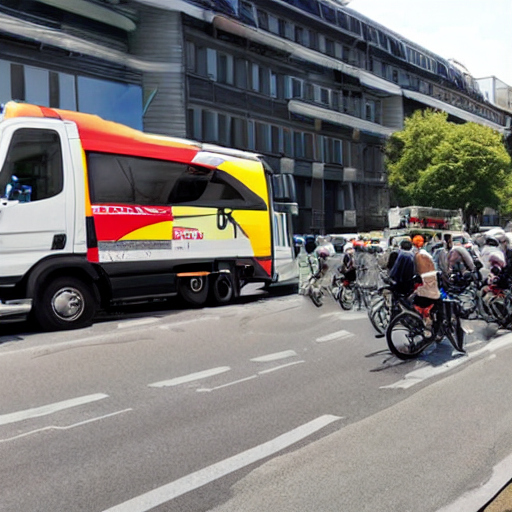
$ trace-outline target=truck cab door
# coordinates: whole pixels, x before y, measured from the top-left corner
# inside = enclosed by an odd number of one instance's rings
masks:
[[[13,283],[21,277],[37,262],[46,256],[65,251],[67,247],[72,247],[73,240],[69,240],[69,223],[73,224],[73,214],[69,215],[74,205],[72,199],[70,205],[67,197],[72,173],[68,171],[68,177],[65,176],[64,161],[65,151],[69,159],[68,145],[62,143],[66,138],[66,129],[62,122],[20,119],[3,127],[0,133],[0,277],[6,285],[10,279]]]

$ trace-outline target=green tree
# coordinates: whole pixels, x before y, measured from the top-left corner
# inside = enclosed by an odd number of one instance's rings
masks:
[[[392,135],[386,146],[386,162],[388,170],[392,205],[404,206],[412,204],[452,209],[462,208],[467,215],[479,214],[487,206],[505,212],[512,212],[512,166],[510,156],[507,152],[501,135],[490,128],[473,123],[455,124],[448,122],[446,113],[429,111],[415,111],[410,118],[406,119],[403,130]]]

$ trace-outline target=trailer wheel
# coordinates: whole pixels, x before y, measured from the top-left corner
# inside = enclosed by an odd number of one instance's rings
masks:
[[[226,304],[230,302],[233,297],[234,293],[234,288],[232,279],[230,275],[226,274],[219,274],[213,277],[212,288],[212,295],[213,299],[216,304]]]
[[[180,277],[178,283],[178,290],[179,294],[184,301],[193,306],[200,306],[204,304],[208,297],[208,293],[209,289],[207,276],[194,276],[192,277]]]
[[[71,276],[65,276],[57,278],[39,289],[35,297],[33,313],[36,321],[43,330],[65,330],[82,328],[91,325],[97,309],[97,303],[90,285],[79,279]]]

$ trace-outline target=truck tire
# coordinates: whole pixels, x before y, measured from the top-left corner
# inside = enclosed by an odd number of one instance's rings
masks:
[[[44,330],[61,330],[78,329],[91,325],[97,309],[97,303],[91,286],[80,279],[70,276],[61,276],[39,288],[35,296],[33,314],[38,325]]]
[[[208,281],[208,276],[194,276],[190,277],[180,277],[178,283],[178,291],[181,298],[190,305],[198,307],[204,305],[208,298],[209,288]]]
[[[233,281],[231,276],[227,274],[219,274],[215,276],[214,275],[211,283],[212,289],[212,298],[215,304],[220,305],[229,303],[232,299],[234,294],[234,290]]]

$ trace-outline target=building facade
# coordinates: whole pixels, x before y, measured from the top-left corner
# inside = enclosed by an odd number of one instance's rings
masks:
[[[446,111],[454,122],[474,121],[504,132],[511,112],[483,97],[474,79],[454,62],[449,62],[333,0],[173,0],[0,0],[0,101],[13,99],[90,112],[146,131],[196,139],[262,153],[276,172],[294,173],[300,209],[295,232],[327,233],[365,231],[384,227],[389,200],[383,150],[387,137],[403,127],[403,119],[417,109],[432,108]]]

